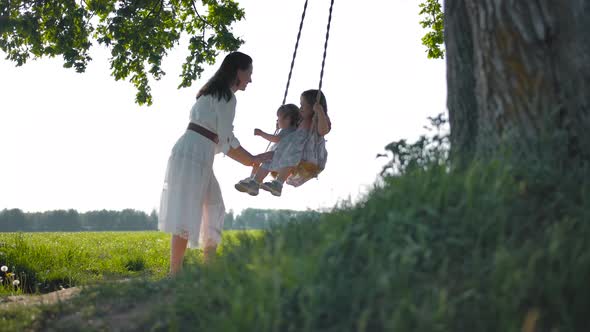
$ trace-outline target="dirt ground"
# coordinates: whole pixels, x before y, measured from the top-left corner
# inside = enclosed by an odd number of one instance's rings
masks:
[[[79,294],[81,289],[78,287],[72,287],[70,288],[64,289],[45,294],[37,295],[22,295],[10,296],[0,299],[0,309],[3,309],[14,306],[25,306],[43,304],[54,304],[60,301],[66,301],[70,299]]]

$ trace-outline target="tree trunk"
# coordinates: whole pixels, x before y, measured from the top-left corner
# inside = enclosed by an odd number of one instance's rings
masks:
[[[473,43],[470,24],[466,9],[466,0],[444,1],[445,25],[444,33],[447,70],[447,83],[448,87],[447,106],[449,110],[449,120],[451,129],[450,138],[452,143],[451,156],[454,160],[470,161],[475,151],[475,138],[477,134],[477,108],[475,94],[475,86],[473,62]]]
[[[566,158],[580,157],[590,161],[588,148],[590,125],[590,0],[530,0],[524,1],[490,0],[484,1],[446,0],[445,5],[445,42],[447,46],[448,82],[448,106],[451,125],[451,141],[455,154],[470,155],[473,150],[477,156],[488,156],[502,149],[529,155],[538,153]],[[475,94],[475,105],[471,105],[470,97]]]

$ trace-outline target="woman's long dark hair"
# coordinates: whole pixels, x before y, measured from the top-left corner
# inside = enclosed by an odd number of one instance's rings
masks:
[[[207,95],[211,95],[221,100],[222,96],[228,102],[232,96],[231,86],[236,83],[238,70],[246,70],[252,65],[252,58],[244,53],[238,52],[232,52],[227,55],[217,71],[201,89],[196,97]]]

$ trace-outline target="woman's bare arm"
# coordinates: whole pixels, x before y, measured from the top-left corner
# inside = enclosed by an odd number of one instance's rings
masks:
[[[254,164],[260,163],[272,159],[273,151],[266,152],[258,155],[253,155],[251,154],[241,146],[236,147],[238,148],[230,148],[227,154],[231,158],[247,166],[251,166]]]

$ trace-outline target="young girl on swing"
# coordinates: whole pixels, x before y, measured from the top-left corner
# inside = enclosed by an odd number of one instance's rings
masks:
[[[277,129],[280,129],[276,135],[266,133],[259,129],[255,129],[254,135],[259,136],[273,143],[268,151],[275,151],[278,145],[285,142],[287,136],[295,132],[301,119],[300,110],[295,104],[286,104],[279,107],[277,111]],[[255,177],[262,164],[254,164],[250,176],[245,179],[238,182],[234,187],[239,191],[244,192],[248,192],[249,194],[254,196],[258,194],[259,186],[249,186],[249,182]],[[271,162],[265,162],[262,167],[268,167]]]
[[[304,170],[302,165],[310,166],[314,169],[309,171],[312,175],[316,175],[324,169],[327,161],[327,153],[324,136],[331,130],[331,124],[327,112],[327,104],[325,96],[317,90],[306,90],[300,97],[301,106],[300,111],[302,119],[295,132],[281,139],[275,148],[272,162],[261,164],[253,177],[243,180],[238,183],[244,192],[254,195],[261,188],[268,191],[275,196],[280,196],[284,182],[298,187],[310,177],[300,177],[293,181],[287,181],[290,175]],[[270,172],[277,172],[276,179],[260,184]],[[317,102],[318,91],[320,95],[319,102]]]

